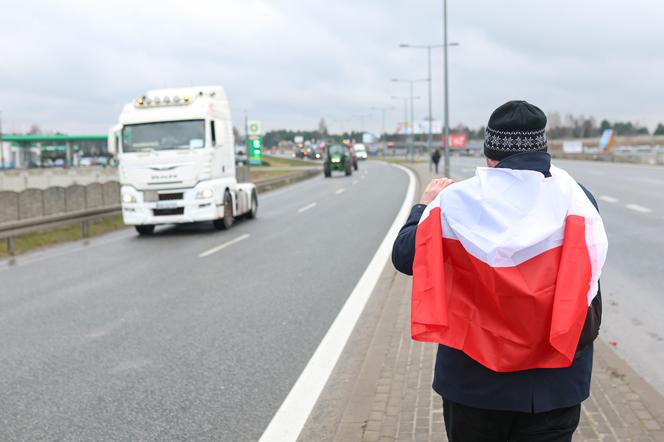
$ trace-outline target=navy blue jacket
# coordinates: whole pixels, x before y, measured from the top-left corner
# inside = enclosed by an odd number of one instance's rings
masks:
[[[438,346],[433,385],[434,390],[448,400],[476,408],[528,412],[542,412],[554,409],[568,407],[578,404],[589,396],[593,357],[593,347],[592,343],[597,336],[601,319],[601,295],[599,292],[589,308],[577,351],[571,367],[555,369],[536,369],[505,373],[493,371],[483,366],[460,351],[443,345]],[[419,203],[413,207],[406,223],[402,228],[393,246],[392,259],[394,265],[400,272],[411,275],[415,251],[415,236],[418,223],[426,206]],[[513,154],[495,166],[515,169],[540,171],[546,176],[550,176],[551,157],[545,152]],[[597,203],[588,190],[581,186],[595,207]]]

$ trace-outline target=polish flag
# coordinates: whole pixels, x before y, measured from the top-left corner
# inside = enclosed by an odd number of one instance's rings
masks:
[[[447,187],[425,210],[417,228],[413,277],[411,331],[414,340],[440,343],[459,350],[491,370],[505,372],[537,368],[557,368],[571,366],[589,306],[598,290],[598,281],[606,257],[608,242],[601,217],[584,192],[571,176],[559,168],[551,167],[551,178],[535,171],[500,168],[478,168],[474,177]]]

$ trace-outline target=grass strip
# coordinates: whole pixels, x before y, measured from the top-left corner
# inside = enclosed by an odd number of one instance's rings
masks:
[[[292,158],[287,158],[268,155],[264,155],[263,158],[264,159],[263,164],[268,167],[277,167],[300,166],[310,166],[317,164],[310,161],[308,161]],[[250,167],[253,175],[254,167]]]
[[[14,237],[14,246],[16,254],[24,253],[31,250],[62,243],[79,240],[83,239],[80,222],[68,226],[39,231]],[[119,215],[97,220],[89,221],[89,237],[96,236],[128,227],[123,223],[122,216]],[[2,241],[0,245],[0,257],[4,257],[9,255],[6,241]]]

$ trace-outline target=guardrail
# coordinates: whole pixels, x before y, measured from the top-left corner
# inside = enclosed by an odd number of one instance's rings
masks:
[[[100,219],[120,214],[121,212],[121,205],[115,205],[117,206],[73,212],[37,218],[27,219],[9,223],[0,224],[0,239],[6,240],[8,252],[10,256],[15,256],[14,238],[16,236],[59,227],[69,226],[77,223],[81,223],[81,231],[83,238],[89,237],[89,221]]]

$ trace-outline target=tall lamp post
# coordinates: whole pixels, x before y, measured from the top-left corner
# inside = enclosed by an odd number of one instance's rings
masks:
[[[444,173],[446,177],[450,177],[449,136],[449,115],[448,80],[448,52],[447,29],[447,0],[443,0],[443,28],[444,70],[444,159],[445,163],[444,168]]]
[[[382,123],[381,130],[382,130],[381,135],[381,139],[384,135],[386,138],[385,116],[386,111],[393,110],[396,108],[394,106],[378,107],[374,107],[376,106],[369,108],[372,110],[379,110],[381,113],[381,125]],[[386,142],[384,139],[383,144],[383,152],[385,152]]]
[[[443,48],[444,44],[422,45],[401,44],[398,46],[402,48],[427,49],[427,71],[428,93],[428,135],[427,142],[428,152],[431,153],[432,149],[432,120],[432,86],[431,63],[431,50],[434,48]],[[448,46],[459,46],[458,42],[453,42],[446,45]]]
[[[419,82],[424,82],[428,79],[401,79],[393,78],[391,82],[402,82],[409,83],[410,87],[410,133],[409,148],[411,152],[411,159],[414,159],[414,116],[414,83]]]
[[[408,109],[408,102],[414,99],[420,99],[419,95],[415,97],[404,96],[406,97],[391,96],[390,98],[394,100],[402,100],[404,104],[404,128],[405,130],[405,125],[409,124]]]

